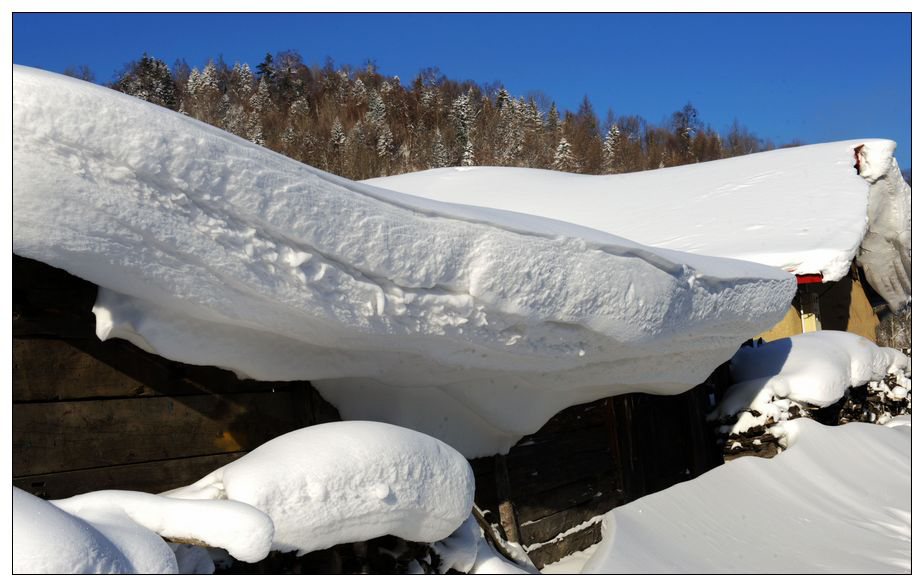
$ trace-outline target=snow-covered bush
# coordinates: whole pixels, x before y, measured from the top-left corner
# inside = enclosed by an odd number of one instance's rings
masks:
[[[778,438],[786,431],[775,424],[795,418],[807,417],[834,424],[850,421],[869,421],[882,423],[894,416],[910,412],[911,363],[908,356],[894,349],[881,347],[860,336],[841,331],[819,331],[776,340],[755,346],[743,346],[730,361],[730,386],[709,419],[716,421],[719,435],[728,438],[726,453],[732,455],[750,452],[770,456],[776,453],[778,444],[785,444],[785,439]]]

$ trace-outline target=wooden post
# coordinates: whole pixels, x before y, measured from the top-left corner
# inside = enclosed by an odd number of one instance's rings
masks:
[[[495,455],[495,473],[496,489],[498,501],[498,517],[505,534],[508,542],[520,542],[519,528],[513,504],[511,500],[510,484],[505,455]]]

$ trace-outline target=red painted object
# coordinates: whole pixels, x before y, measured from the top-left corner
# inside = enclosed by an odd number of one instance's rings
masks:
[[[804,275],[797,275],[797,284],[802,285],[802,284],[817,283],[821,283],[823,279],[823,276],[819,274],[808,274]]]

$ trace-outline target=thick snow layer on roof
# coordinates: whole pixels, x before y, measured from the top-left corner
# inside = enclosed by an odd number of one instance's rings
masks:
[[[795,402],[801,406],[826,407],[840,400],[849,389],[882,379],[888,374],[911,373],[910,359],[898,350],[878,346],[865,338],[851,333],[838,331],[819,331],[780,339],[754,347],[742,347],[730,361],[730,386],[712,416],[719,418],[737,415],[751,409],[760,415],[745,412],[732,429],[731,433],[739,433],[772,420],[777,422],[787,419],[790,406]]]
[[[910,294],[910,192],[892,155],[896,143],[880,139],[860,139],[776,150],[736,158],[644,172],[603,176],[580,175],[546,170],[487,167],[444,168],[368,180],[364,183],[447,202],[493,207],[564,220],[628,238],[652,246],[763,263],[798,274],[822,274],[826,282],[843,278],[863,242],[859,259],[873,285],[887,299],[901,306]],[[858,175],[854,148],[860,146]]]
[[[18,65],[13,73],[13,252],[62,268],[102,287],[95,311],[100,338],[122,337],[163,356],[188,363],[217,365],[256,379],[310,379],[345,418],[387,421],[424,431],[473,456],[502,452],[567,406],[629,391],[676,393],[697,385],[742,342],[783,317],[796,288],[792,276],[763,265],[651,248],[590,228],[518,213],[442,203],[353,182],[313,169],[195,120],[102,87]]]
[[[240,560],[255,562],[268,555],[273,534],[273,524],[265,514],[243,503],[209,500],[195,502],[129,491],[99,491],[47,502],[14,487],[13,516],[14,572],[31,573],[176,573],[180,570],[174,550],[163,538],[197,541],[223,548]],[[184,560],[183,570],[203,569],[202,561],[192,566],[190,560]]]
[[[892,428],[859,422],[831,428],[805,418],[786,422],[791,447],[774,458],[742,457],[691,480],[612,510],[604,520],[603,539],[581,571],[585,573],[904,573],[911,571],[911,426]]]
[[[309,427],[277,437],[192,485],[165,493],[169,497],[191,499],[225,499],[248,504],[269,515],[275,526],[273,548],[284,552],[295,550],[302,554],[340,544],[391,535],[418,542],[432,542],[446,538],[470,516],[474,497],[474,476],[466,459],[454,449],[436,439],[414,431],[383,423],[354,421],[329,423]]]

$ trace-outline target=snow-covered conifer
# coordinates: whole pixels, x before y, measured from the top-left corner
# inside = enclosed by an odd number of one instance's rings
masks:
[[[263,132],[263,128],[261,119],[257,111],[252,111],[248,119],[247,138],[252,142],[261,146],[265,145],[265,138]]]
[[[561,171],[572,171],[576,168],[576,163],[572,152],[570,143],[566,138],[562,137],[558,145],[553,162],[553,169]]]
[[[273,105],[266,76],[261,76],[256,92],[250,97],[250,105],[253,111],[261,114],[270,110]]]
[[[434,137],[431,155],[431,159],[430,163],[432,168],[439,168],[449,166],[449,158],[448,153],[444,145],[440,131],[437,128],[434,132]]]
[[[376,141],[376,154],[380,157],[385,157],[390,155],[394,150],[394,142],[393,135],[389,127],[386,124],[378,133]]]
[[[497,109],[502,110],[506,104],[510,103],[510,96],[506,89],[502,88],[498,92],[496,99],[495,105]]]
[[[369,107],[365,115],[365,119],[371,127],[378,129],[384,126],[386,122],[386,107],[380,95],[376,90],[372,90],[369,94]]]
[[[335,120],[332,126],[330,142],[334,150],[339,151],[344,145],[346,141],[346,136],[341,122],[338,116]]]
[[[471,140],[471,131],[474,124],[475,114],[469,92],[459,96],[453,101],[450,116],[454,123],[456,132],[456,139],[457,143],[460,147],[460,163],[464,166],[469,166],[474,165],[474,147]]]
[[[554,102],[553,101],[548,111],[547,120],[548,130],[554,133],[558,131],[559,123],[559,115]]]
[[[616,124],[610,126],[603,144],[604,162],[605,170],[612,173],[617,172],[618,170],[621,136],[620,130]]]
[[[357,104],[361,104],[365,102],[366,98],[367,91],[365,85],[361,79],[358,78],[353,82],[351,90],[353,102]]]

